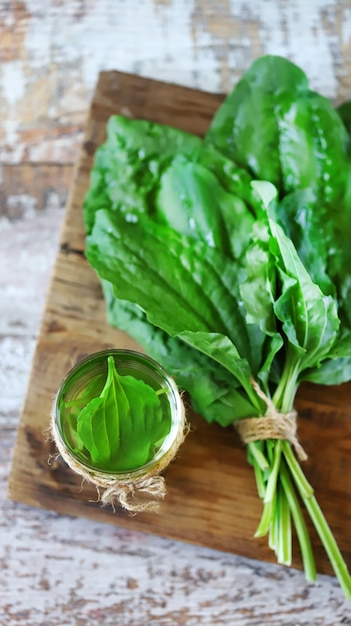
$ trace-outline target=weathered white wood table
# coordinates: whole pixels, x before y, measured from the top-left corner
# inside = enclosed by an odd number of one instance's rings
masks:
[[[184,0],[110,0],[82,2],[78,0],[9,2],[0,1],[0,152],[1,158],[0,203],[0,625],[51,626],[85,625],[128,626],[262,625],[287,626],[351,624],[351,605],[344,600],[335,579],[321,575],[316,585],[307,585],[301,572],[102,524],[33,508],[8,500],[6,489],[15,435],[63,216],[63,208],[90,98],[100,69],[115,69],[218,92],[227,90],[255,57],[268,52],[282,54],[304,67],[314,88],[338,101],[351,97],[351,12],[349,0],[324,2],[319,0],[282,2],[278,0],[259,2]]]

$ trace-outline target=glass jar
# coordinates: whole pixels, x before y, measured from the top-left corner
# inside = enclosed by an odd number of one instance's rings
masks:
[[[165,490],[159,475],[174,457],[184,438],[185,422],[184,406],[175,382],[157,362],[143,354],[134,351],[119,349],[112,349],[95,353],[85,358],[72,368],[63,379],[54,402],[52,417],[52,428],[53,436],[61,456],[72,469],[92,482],[98,487],[104,487],[115,492],[117,499],[127,508],[126,503],[131,493],[142,490],[145,496],[145,487],[147,480],[150,484],[149,492],[157,495],[156,482],[160,488],[159,497],[163,497]],[[124,468],[103,469],[92,462],[86,450],[81,446],[77,446],[75,427],[77,416],[87,403],[87,398],[99,396],[106,382],[108,357],[112,356],[119,376],[131,376],[144,382],[155,390],[166,389],[159,396],[162,408],[162,416],[165,421],[166,431],[164,438],[157,442],[151,458],[141,465]],[[118,492],[119,486],[127,497],[121,502]]]

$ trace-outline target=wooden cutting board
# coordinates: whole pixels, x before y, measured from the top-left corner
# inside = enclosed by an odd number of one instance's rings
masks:
[[[9,496],[14,500],[75,516],[81,516],[268,561],[274,561],[275,557],[266,546],[266,539],[253,539],[261,512],[261,503],[258,499],[252,470],[247,464],[245,450],[232,429],[209,424],[188,410],[193,427],[176,459],[165,472],[168,493],[159,514],[145,513],[133,517],[119,510],[115,512],[98,504],[94,487],[84,484],[60,459],[48,461],[55,450],[46,435],[53,398],[65,373],[85,355],[108,347],[139,348],[133,339],[106,324],[104,303],[98,280],[84,258],[84,231],[82,219],[82,201],[89,184],[89,176],[95,148],[104,141],[106,120],[114,113],[165,123],[201,135],[206,131],[213,113],[223,98],[219,96],[116,72],[104,72],[100,76],[87,121],[85,136],[76,168],[50,288],[43,317],[17,437],[9,483]],[[348,564],[351,568],[351,385],[336,388],[310,386],[300,389],[296,407],[299,412],[299,437],[310,457],[303,467],[315,488],[320,502]],[[318,570],[324,573],[332,572],[315,532],[311,530]],[[297,546],[294,566],[301,567]]]

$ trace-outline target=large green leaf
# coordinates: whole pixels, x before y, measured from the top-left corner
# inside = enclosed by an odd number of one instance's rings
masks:
[[[277,353],[281,350],[283,343],[282,336],[278,330],[274,307],[276,295],[276,280],[277,282],[275,260],[269,249],[269,238],[266,224],[262,222],[257,222],[254,229],[255,237],[247,251],[244,261],[245,275],[245,280],[240,286],[240,292],[246,311],[246,323],[258,326],[265,335],[263,344],[260,348],[260,364],[258,368],[257,376],[267,395],[269,395],[269,377],[276,379],[279,375],[279,363],[276,359]],[[276,374],[272,377],[272,369]]]
[[[254,217],[243,200],[236,195],[225,190],[219,181],[216,175],[202,165],[182,156],[174,157],[170,164],[161,175],[159,189],[156,196],[157,219],[163,220],[174,229],[184,234],[206,242],[209,246],[217,248],[227,255],[237,259],[242,256],[251,239]]]
[[[283,199],[270,207],[270,213],[282,227],[286,235],[291,239],[302,262],[308,271],[313,281],[317,283],[325,294],[335,295],[335,286],[327,272],[329,251],[330,247],[325,230],[325,225],[328,219],[328,212],[325,206],[321,205],[312,190],[308,188],[287,194]]]
[[[249,363],[245,359],[241,357],[232,341],[226,336],[222,334],[213,332],[204,332],[184,331],[179,333],[181,338],[200,351],[209,356],[215,361],[224,366],[240,383],[245,390],[252,403],[259,408],[259,404],[255,395],[252,389],[251,380],[251,371]]]
[[[335,206],[344,198],[347,175],[347,156],[349,140],[344,126],[330,101],[317,93],[308,90],[301,96],[292,91],[290,99],[283,102],[279,111],[279,145],[285,191],[308,187],[316,192],[322,204]]]
[[[337,385],[351,381],[351,329],[344,329],[340,334],[328,354],[326,359],[321,363],[320,367],[305,371],[303,375],[303,380],[319,384],[330,385]]]
[[[258,328],[253,325],[247,325],[238,290],[240,279],[237,265],[203,243],[194,241],[149,220],[141,220],[137,223],[128,223],[119,215],[111,216],[104,210],[97,213],[94,229],[87,241],[87,258],[102,278],[112,283],[117,297],[137,303],[146,313],[149,321],[171,335],[180,335],[184,333],[214,333],[225,338],[237,352],[236,356],[246,362],[248,367],[259,360],[256,353]]]
[[[252,173],[254,177],[274,183],[282,193],[297,189],[309,187],[318,193],[322,202],[338,204],[343,198],[348,174],[345,165],[349,142],[345,127],[330,101],[309,89],[307,78],[301,69],[283,57],[266,55],[257,59],[243,76],[216,112],[206,138],[225,154]]]
[[[276,319],[273,306],[275,298],[276,280],[276,269],[273,257],[268,248],[268,242],[263,242],[256,239],[250,246],[245,257],[245,281],[241,283],[239,288],[241,296],[245,305],[247,322],[253,324],[257,324],[265,334],[273,335],[277,330]],[[262,230],[266,228],[263,224]]]
[[[146,213],[156,219],[172,218],[172,225],[180,232],[196,231],[200,238],[209,237],[208,229],[202,230],[204,223],[199,204],[210,194],[205,207],[210,206],[210,199],[215,200],[211,210],[206,213],[213,227],[217,221],[222,232],[225,225],[222,219],[231,221],[225,229],[231,233],[230,225],[236,217],[231,215],[231,205],[235,214],[245,221],[247,213],[255,215],[260,212],[260,202],[251,186],[251,179],[247,172],[225,157],[212,145],[197,137],[168,126],[140,120],[133,120],[115,115],[108,120],[106,141],[96,151],[89,186],[84,202],[84,218],[87,231],[91,231],[97,210],[107,208],[125,213],[127,219],[135,219],[135,215]],[[212,227],[211,235],[216,240],[219,235]],[[239,235],[235,240],[236,246],[241,245]],[[178,184],[173,183],[179,174]]]
[[[111,355],[108,359],[108,366],[106,383],[100,395],[90,400],[77,416],[77,432],[79,443],[83,443],[95,467],[108,471],[123,471],[140,467],[151,459],[159,442],[165,438],[171,427],[170,415],[161,404],[160,399],[156,391],[142,380],[137,379],[132,376],[120,376],[116,369],[113,358]]]
[[[206,137],[210,141],[225,154],[252,173],[254,177],[271,182],[281,189],[283,185],[283,177],[280,160],[279,140],[280,136],[278,115],[277,110],[281,103],[286,101],[290,102],[300,94],[305,93],[308,88],[308,82],[303,72],[298,67],[279,57],[265,56],[256,60],[239,81],[216,112]]]
[[[88,233],[92,229],[96,211],[104,207],[109,207],[115,210],[121,210],[130,216],[144,212],[153,212],[153,200],[152,195],[164,167],[174,156],[180,152],[186,155],[196,154],[201,148],[202,140],[197,137],[166,125],[155,124],[151,122],[142,120],[133,120],[121,116],[115,115],[110,117],[107,126],[107,137],[105,142],[96,150],[89,188],[84,201],[84,219]]]
[[[277,317],[283,324],[283,330],[290,345],[299,356],[301,370],[319,365],[331,349],[336,339],[340,323],[337,313],[336,301],[330,296],[324,295],[319,286],[314,283],[301,261],[291,241],[284,233],[280,226],[270,219],[270,226],[273,237],[272,244],[279,270],[282,287],[281,294],[275,304],[275,312]]]
[[[251,351],[250,330],[245,321],[245,315],[238,297],[238,286],[240,279],[238,266],[224,257],[216,250],[204,244],[180,235],[175,231],[146,219],[133,223],[126,222],[120,214],[110,215],[105,209],[97,212],[94,229],[87,239],[87,258],[101,277],[113,283],[117,297],[135,302],[147,313],[148,319],[171,335],[176,335],[184,330],[198,332],[217,332],[229,337],[236,347],[240,356],[250,362],[253,357]]]
[[[130,334],[150,356],[159,362],[174,379],[180,389],[186,390],[189,394],[193,408],[203,417],[210,422],[216,421],[223,426],[228,426],[238,419],[253,415],[254,408],[239,388],[239,383],[225,367],[179,338],[171,336],[149,322],[144,312],[136,305],[130,302],[121,300],[115,297],[111,283],[102,280],[105,299],[107,303],[108,319],[109,323]]]

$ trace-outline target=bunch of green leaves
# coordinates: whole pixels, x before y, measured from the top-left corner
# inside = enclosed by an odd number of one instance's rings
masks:
[[[169,432],[171,424],[170,410],[167,403],[163,403],[160,395],[168,390],[162,388],[155,390],[142,380],[130,375],[120,375],[117,371],[113,356],[107,358],[107,377],[101,390],[100,376],[93,380],[81,397],[69,402],[63,401],[63,408],[67,416],[65,429],[74,453],[96,469],[109,472],[123,472],[141,467],[151,460]]]
[[[205,140],[165,126],[113,116],[109,122],[107,140],[97,153],[84,211],[87,233],[87,258],[100,277],[107,302],[109,321],[134,336],[154,358],[160,361],[190,395],[194,406],[208,421],[218,421],[223,427],[243,418],[265,414],[268,408],[252,387],[253,377],[281,413],[292,410],[297,389],[303,380],[332,384],[351,380],[351,321],[348,307],[351,279],[349,238],[351,223],[349,136],[339,114],[329,101],[309,90],[306,77],[300,69],[280,57],[264,57],[255,62],[217,112]],[[264,505],[257,535],[269,534],[269,544],[275,551],[279,562],[291,564],[292,524],[296,528],[307,578],[314,581],[316,575],[313,555],[300,503],[301,498],[319,534],[346,596],[351,598],[351,579],[331,532],[288,441],[270,440],[248,444],[248,461],[253,465],[259,493]]]

